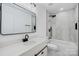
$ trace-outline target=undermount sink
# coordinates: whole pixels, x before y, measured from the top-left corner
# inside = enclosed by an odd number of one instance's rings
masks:
[[[27,46],[32,45],[36,43],[35,41],[26,41],[28,42],[23,42],[23,44]]]

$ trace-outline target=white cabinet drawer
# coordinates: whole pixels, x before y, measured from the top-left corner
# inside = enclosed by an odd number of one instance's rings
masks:
[[[47,42],[44,42],[34,47],[28,51],[27,51],[24,53],[19,56],[35,56],[35,54],[36,54],[42,50],[47,44]]]
[[[42,50],[38,56],[46,56],[47,54],[47,46],[43,51]]]
[[[46,56],[47,54],[47,46],[44,47],[44,48],[34,55],[37,56]]]

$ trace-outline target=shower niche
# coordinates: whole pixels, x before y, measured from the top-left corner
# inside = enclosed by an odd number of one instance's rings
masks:
[[[3,34],[13,34],[26,33],[32,33],[36,32],[36,14],[18,5],[13,3],[3,3],[1,4],[0,5],[0,33]]]

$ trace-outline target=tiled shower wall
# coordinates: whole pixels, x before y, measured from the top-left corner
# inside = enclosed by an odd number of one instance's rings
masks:
[[[78,24],[78,7],[76,7],[76,8],[71,10],[65,11],[58,13],[57,13],[55,18],[49,18],[50,21],[51,19],[52,31],[52,38],[60,40],[71,41],[77,43],[78,43],[78,30],[75,30],[75,23],[77,22]],[[49,23],[50,23],[50,22],[49,21]],[[50,26],[50,25],[49,24],[49,26]]]

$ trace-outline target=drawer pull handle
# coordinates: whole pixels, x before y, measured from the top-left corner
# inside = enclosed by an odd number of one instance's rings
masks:
[[[38,56],[40,53],[43,54],[44,52],[42,52],[48,46],[46,45],[43,49],[33,56]],[[42,52],[42,53],[41,52]]]
[[[43,54],[45,52],[40,53]]]

